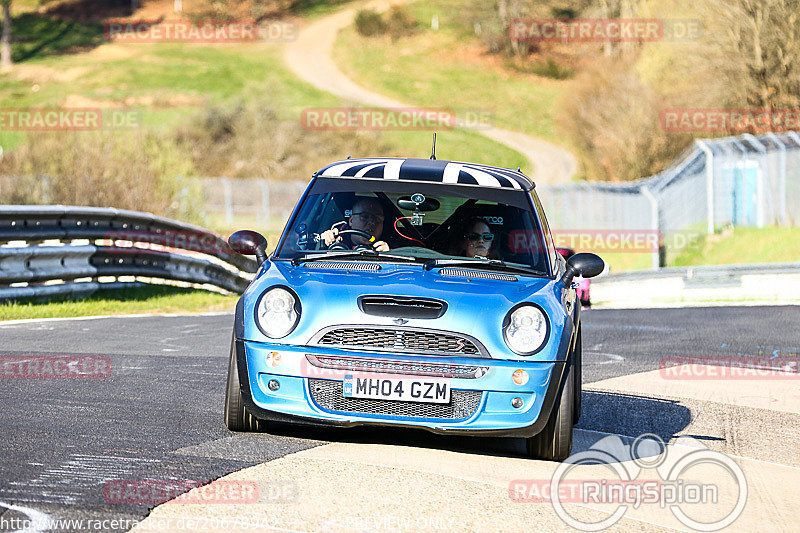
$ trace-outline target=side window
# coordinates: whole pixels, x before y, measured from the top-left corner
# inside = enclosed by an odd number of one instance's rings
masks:
[[[538,217],[539,217],[545,237],[548,254],[553,273],[557,273],[559,269],[557,254],[558,254],[555,248],[548,222],[543,208],[535,191],[531,191]]]

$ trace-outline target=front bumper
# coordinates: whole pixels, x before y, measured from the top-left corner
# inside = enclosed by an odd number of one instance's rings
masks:
[[[243,400],[249,412],[259,419],[270,421],[351,427],[361,425],[387,425],[419,428],[442,434],[461,434],[529,437],[540,432],[546,423],[561,389],[565,365],[572,362],[523,362],[464,357],[416,356],[392,353],[363,352],[316,346],[298,346],[237,340],[235,346]],[[351,404],[341,398],[341,385],[344,375],[354,371],[321,363],[325,361],[376,361],[381,370],[377,375],[392,373],[397,377],[417,374],[432,378],[432,371],[444,371],[451,384],[453,395],[451,406],[375,400]],[[513,382],[512,373],[519,368],[525,370],[530,377],[526,384],[518,385]],[[518,397],[524,401],[522,408],[513,408],[511,400]],[[276,391],[270,390],[266,383],[276,380],[280,386]],[[375,368],[359,368],[360,375],[375,372]],[[392,362],[394,370],[384,364],[388,359]]]

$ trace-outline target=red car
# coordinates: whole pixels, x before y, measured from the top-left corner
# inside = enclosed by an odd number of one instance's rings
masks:
[[[576,276],[573,281],[578,284],[576,291],[583,307],[587,308],[591,307],[590,292],[590,283],[589,279],[578,276]],[[557,251],[567,260],[575,254],[574,250],[567,248],[557,248]]]

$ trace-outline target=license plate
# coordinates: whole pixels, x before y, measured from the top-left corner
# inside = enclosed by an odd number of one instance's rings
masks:
[[[448,381],[440,379],[396,378],[380,378],[345,375],[343,386],[343,396],[350,398],[361,398],[430,403],[449,403],[451,389]]]

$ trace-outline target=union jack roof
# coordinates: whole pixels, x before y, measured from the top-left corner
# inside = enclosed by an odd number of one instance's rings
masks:
[[[521,171],[479,164],[426,159],[402,158],[360,158],[339,161],[329,164],[316,173],[315,177],[397,180],[404,181],[420,181],[459,185],[525,190],[531,190],[534,186],[532,180],[525,175]]]

